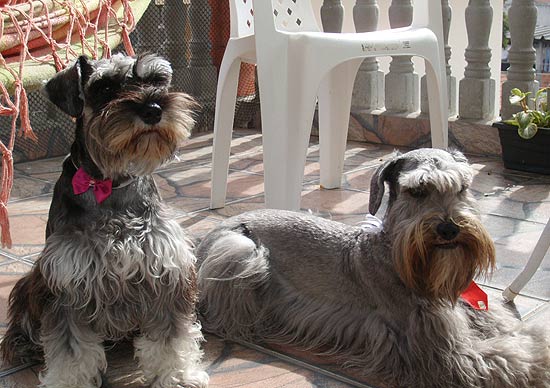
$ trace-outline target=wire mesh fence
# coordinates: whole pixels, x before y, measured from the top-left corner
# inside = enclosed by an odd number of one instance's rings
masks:
[[[190,94],[200,103],[200,108],[196,116],[197,123],[194,129],[195,133],[213,130],[217,76],[226,43],[229,37],[229,9],[227,0],[153,0],[130,36],[135,53],[152,52],[163,56],[171,62],[174,71],[172,84],[173,90]],[[67,154],[74,137],[74,124],[71,118],[57,109],[39,90],[28,92],[31,124],[39,142],[17,138],[13,155],[15,163]],[[256,127],[259,121],[259,100],[256,83],[255,69],[254,65],[242,64],[239,84],[234,126],[247,128]],[[10,117],[0,117],[0,136],[3,141],[9,141]],[[121,46],[117,51],[125,50]]]

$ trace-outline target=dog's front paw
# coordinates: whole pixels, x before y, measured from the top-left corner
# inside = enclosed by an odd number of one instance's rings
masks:
[[[176,384],[174,379],[156,378],[151,385],[150,388],[207,388],[208,386],[209,377],[207,373],[201,370],[191,370],[193,371],[188,371],[185,375],[181,377],[181,381]]]
[[[208,374],[204,371],[200,370],[195,370],[193,371],[189,371],[185,379],[185,382],[181,384],[182,387],[189,388],[205,388],[208,386],[209,378]]]

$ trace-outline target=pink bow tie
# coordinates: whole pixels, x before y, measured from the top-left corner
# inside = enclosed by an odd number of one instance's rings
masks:
[[[97,180],[93,178],[82,169],[84,168],[80,167],[72,178],[72,183],[74,194],[79,195],[87,191],[92,187],[94,195],[96,199],[97,203],[101,203],[111,195],[112,191],[112,180],[108,179],[104,180]]]

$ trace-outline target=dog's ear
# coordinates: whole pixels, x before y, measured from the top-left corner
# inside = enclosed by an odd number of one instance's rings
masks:
[[[398,152],[394,153],[392,158],[388,160],[380,166],[378,168],[375,173],[371,179],[369,202],[369,214],[375,215],[379,209],[381,205],[385,189],[385,183],[393,174],[398,161],[401,154]]]
[[[92,70],[88,60],[85,56],[80,56],[71,67],[68,67],[55,75],[51,80],[45,84],[44,91],[49,100],[66,113],[74,117],[80,116],[82,112],[84,104],[82,89],[82,85],[89,76]]]

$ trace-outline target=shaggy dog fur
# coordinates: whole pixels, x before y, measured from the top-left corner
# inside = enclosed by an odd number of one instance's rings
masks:
[[[503,306],[492,302],[488,311],[474,310],[459,297],[475,276],[485,275],[493,267],[495,251],[490,237],[477,218],[473,201],[468,191],[474,173],[461,153],[431,149],[422,149],[396,155],[380,167],[372,178],[370,212],[374,215],[380,206],[386,182],[389,186],[389,204],[382,226],[377,229],[350,226],[309,215],[279,210],[265,210],[246,213],[226,220],[204,238],[197,251],[199,263],[200,312],[206,329],[231,339],[292,344],[335,357],[343,366],[351,366],[365,376],[377,378],[392,387],[468,387],[505,388],[550,387],[550,354],[548,330],[522,324]]]
[[[179,142],[186,138],[193,123],[190,109],[195,105],[186,94],[169,92],[172,71],[169,62],[154,55],[147,55],[135,58],[115,54],[111,59],[91,60],[84,57],[49,81],[45,89],[48,96],[62,110],[76,118],[76,138],[56,185],[48,219],[45,249],[30,273],[18,282],[10,295],[8,328],[1,345],[3,360],[13,363],[32,359],[45,360],[47,371],[39,377],[43,388],[93,388],[104,383],[101,375],[107,368],[103,342],[134,338],[135,353],[144,372],[154,388],[168,388],[184,382],[187,387],[205,387],[209,378],[199,367],[201,353],[199,345],[202,337],[195,313],[197,295],[194,248],[179,225],[166,214],[152,176],[153,170],[172,157]],[[73,190],[74,176],[82,169],[89,177],[89,189],[79,195]],[[101,202],[94,194],[103,180],[111,181],[112,193]]]

